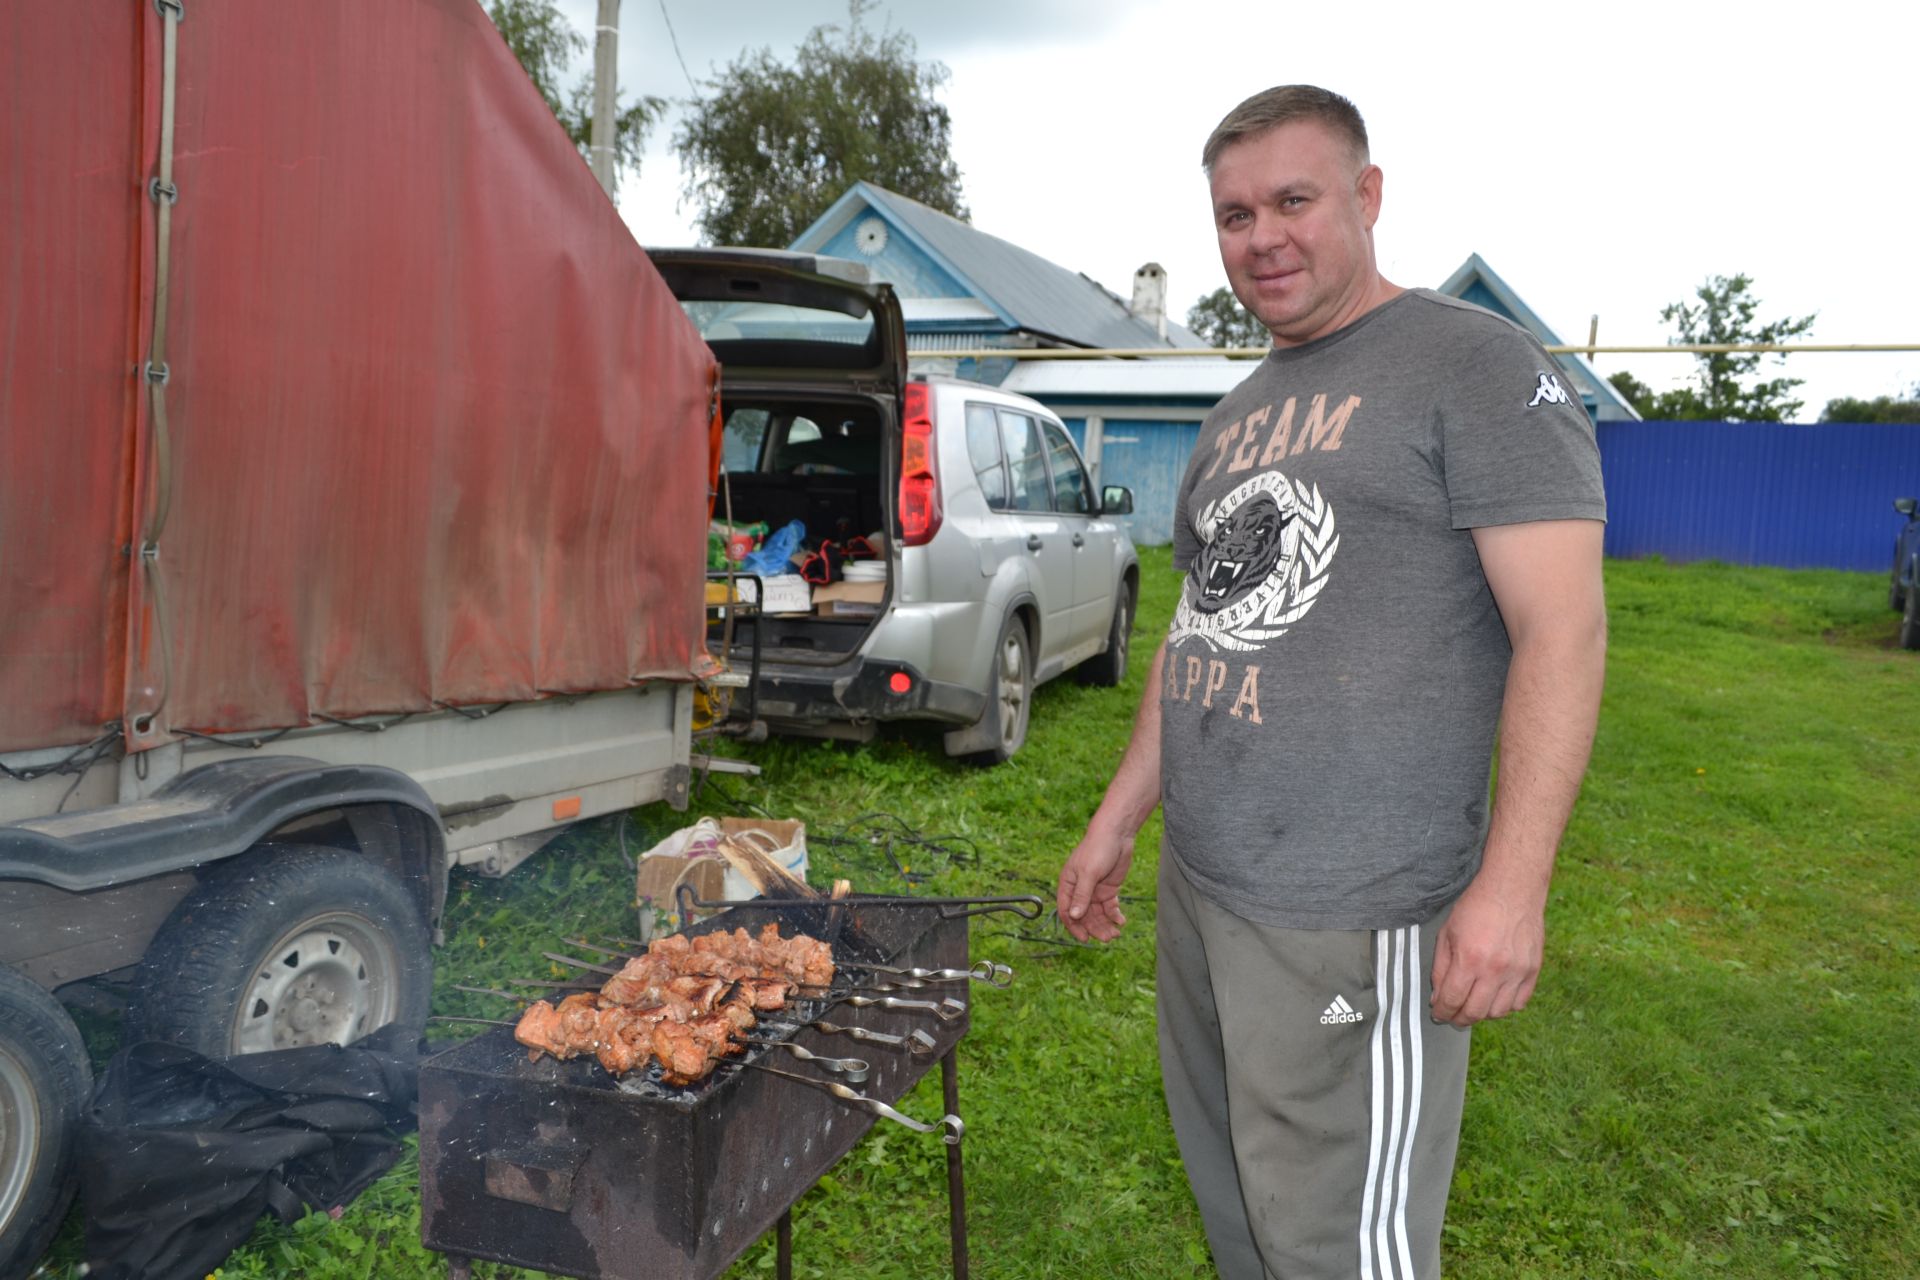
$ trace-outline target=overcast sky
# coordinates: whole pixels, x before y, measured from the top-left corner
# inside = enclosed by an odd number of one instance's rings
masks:
[[[1362,110],[1387,181],[1376,241],[1384,274],[1400,285],[1437,285],[1477,250],[1567,342],[1583,341],[1597,312],[1601,344],[1665,342],[1659,311],[1715,273],[1752,275],[1764,318],[1818,312],[1811,342],[1919,343],[1920,175],[1911,69],[1920,31],[1920,5],[1835,2],[1787,7],[1694,3],[1293,4],[1168,0],[883,0],[867,20],[904,29],[952,74],[943,92],[973,225],[1128,294],[1134,269],[1150,260],[1167,268],[1174,314],[1223,283],[1197,154],[1208,131],[1242,97],[1275,83],[1315,82],[1347,94]],[[787,58],[812,26],[847,20],[843,0],[623,0],[621,89],[669,98],[676,107],[621,192],[621,212],[642,244],[692,243],[698,240],[670,136],[693,89],[752,47]],[[1920,354],[1795,356],[1786,371],[1805,379],[1806,421],[1832,396],[1893,394],[1920,382]],[[1691,362],[1683,355],[1600,357],[1603,374],[1626,367],[1657,387],[1686,376]],[[583,35],[594,30],[596,0],[560,0]]]

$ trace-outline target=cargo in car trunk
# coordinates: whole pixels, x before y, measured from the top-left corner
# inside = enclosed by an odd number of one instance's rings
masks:
[[[789,393],[766,395],[744,390],[725,396],[724,478],[715,518],[725,520],[729,511],[734,527],[763,523],[771,535],[797,519],[805,528],[804,551],[813,553],[829,543],[836,567],[832,589],[809,584],[821,597],[804,611],[741,617],[735,627],[736,656],[749,652],[757,630],[764,662],[837,662],[856,650],[872,626],[891,584],[885,568],[854,571],[866,580],[853,585],[840,581],[846,563],[887,564],[889,434],[882,405],[870,398]]]

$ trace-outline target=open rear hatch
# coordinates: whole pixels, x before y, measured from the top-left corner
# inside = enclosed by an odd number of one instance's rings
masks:
[[[876,585],[822,592],[800,612],[738,617],[732,635],[732,665],[743,671],[756,638],[763,667],[831,668],[851,660],[892,597],[897,560],[895,502],[901,445],[901,407],[906,368],[905,334],[898,302],[889,284],[872,281],[861,264],[782,251],[727,249],[650,249],[653,262],[722,365],[723,455],[715,519],[736,526],[764,525],[769,535],[797,519],[805,528],[803,550],[819,551],[826,542],[860,560],[870,546],[886,569]]]

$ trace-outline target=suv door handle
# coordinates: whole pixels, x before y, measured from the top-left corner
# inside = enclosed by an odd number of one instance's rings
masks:
[[[1084,537],[1079,533],[1075,533],[1071,540],[1074,547],[1079,548],[1084,546]]]
[[[1036,534],[1030,534],[1026,542],[1027,549],[1031,551],[1038,551],[1042,549],[1043,543],[1042,539]]]

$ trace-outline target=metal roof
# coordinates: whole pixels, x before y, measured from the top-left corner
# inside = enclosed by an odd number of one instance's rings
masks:
[[[1129,314],[1127,302],[1084,274],[1069,271],[1023,248],[892,191],[862,181],[856,183],[792,244],[796,250],[818,249],[863,206],[877,212],[980,299],[1007,315],[1016,327],[1067,345],[1099,348],[1203,345],[1170,317],[1164,339],[1153,326]]]

